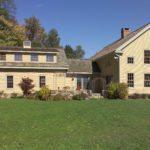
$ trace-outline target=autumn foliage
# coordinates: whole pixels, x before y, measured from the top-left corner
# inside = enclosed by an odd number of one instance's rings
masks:
[[[22,91],[23,91],[23,95],[25,96],[29,96],[31,94],[34,87],[33,80],[28,78],[22,78],[22,80],[20,84],[19,85]]]

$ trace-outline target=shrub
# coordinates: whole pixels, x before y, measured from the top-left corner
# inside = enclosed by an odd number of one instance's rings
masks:
[[[88,98],[88,95],[82,92],[82,93],[74,95],[72,98],[74,100],[84,100]]]
[[[127,84],[123,83],[110,83],[107,88],[107,98],[112,99],[126,99],[128,96],[128,88]]]
[[[59,93],[60,94],[57,94],[53,96],[53,100],[56,101],[66,100],[66,99],[63,95]]]
[[[46,86],[44,86],[37,92],[37,96],[40,100],[47,101],[50,99],[51,93],[50,89]]]
[[[136,93],[131,95],[128,97],[131,99],[150,99],[150,94],[138,94]]]
[[[27,97],[28,96],[31,94],[34,87],[33,82],[33,80],[28,78],[22,78],[22,80],[20,84],[19,85],[22,91],[23,91],[23,95]]]
[[[128,97],[128,87],[126,83],[122,83],[118,84],[117,88],[117,92],[116,90],[118,97],[118,98],[123,99],[127,99]]]
[[[11,98],[17,98],[18,96],[18,94],[16,93],[11,93]]]
[[[110,83],[107,88],[107,98],[112,99],[116,99],[118,97],[117,92],[118,84],[116,83]]]

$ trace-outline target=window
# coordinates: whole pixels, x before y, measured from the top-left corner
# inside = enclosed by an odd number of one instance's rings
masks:
[[[150,74],[145,74],[144,79],[144,87],[150,87]]]
[[[134,74],[132,73],[128,73],[128,87],[134,87]]]
[[[45,86],[45,76],[40,76],[40,81],[39,85],[40,83],[40,88],[44,86]]]
[[[38,54],[31,54],[31,61],[38,61]]]
[[[49,62],[53,62],[54,60],[54,56],[51,54],[47,54],[46,57],[46,61]]]
[[[89,79],[85,77],[84,79],[83,77],[83,89],[86,90],[88,89],[89,83]]]
[[[22,61],[22,54],[16,53],[15,56],[15,61]]]
[[[144,63],[146,64],[150,64],[150,50],[145,50],[144,53]]]
[[[13,76],[7,76],[7,88],[13,88]]]
[[[127,59],[128,63],[129,64],[133,64],[134,62],[134,58],[132,57],[128,57],[128,61]]]
[[[0,54],[0,61],[6,61],[6,54],[2,54],[4,53]]]
[[[82,88],[82,78],[77,78],[77,90],[81,90]]]

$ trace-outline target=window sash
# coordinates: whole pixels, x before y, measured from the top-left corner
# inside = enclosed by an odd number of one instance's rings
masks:
[[[128,87],[134,87],[134,74],[132,73],[128,73],[128,79],[127,84],[128,82]]]
[[[7,76],[7,88],[13,88],[13,76]]]
[[[6,61],[6,54],[0,54],[0,60],[2,61]]]
[[[144,77],[144,87],[150,87],[150,74],[145,74]]]
[[[146,64],[150,64],[150,50],[145,50],[144,53],[144,63]]]
[[[22,54],[15,54],[15,61],[22,61]]]
[[[82,78],[77,78],[77,90],[81,90],[82,88]]]
[[[31,61],[38,61],[38,54],[31,54]]]
[[[128,61],[127,59],[128,63],[129,64],[133,64],[134,62],[134,58],[132,57],[128,57]]]
[[[54,55],[48,54],[47,53],[46,58],[47,62],[53,62],[54,60]]]
[[[40,81],[39,85],[40,83],[40,88],[46,85],[45,82],[46,81],[45,76],[40,76]]]
[[[88,89],[89,78],[83,78],[83,89],[86,89],[84,90]]]

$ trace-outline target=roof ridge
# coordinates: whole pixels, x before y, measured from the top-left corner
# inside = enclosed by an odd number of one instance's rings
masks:
[[[123,38],[120,38],[109,44],[104,47],[100,50],[93,56],[92,55],[91,59],[96,59],[97,57],[95,56],[102,54],[100,53],[104,53],[105,52],[106,54],[106,50],[109,51],[111,51],[110,47],[111,49],[111,45],[113,47],[117,47],[117,45],[122,45],[122,44],[130,39],[138,33],[147,26],[150,25],[150,23],[148,23],[140,27],[133,31]]]

